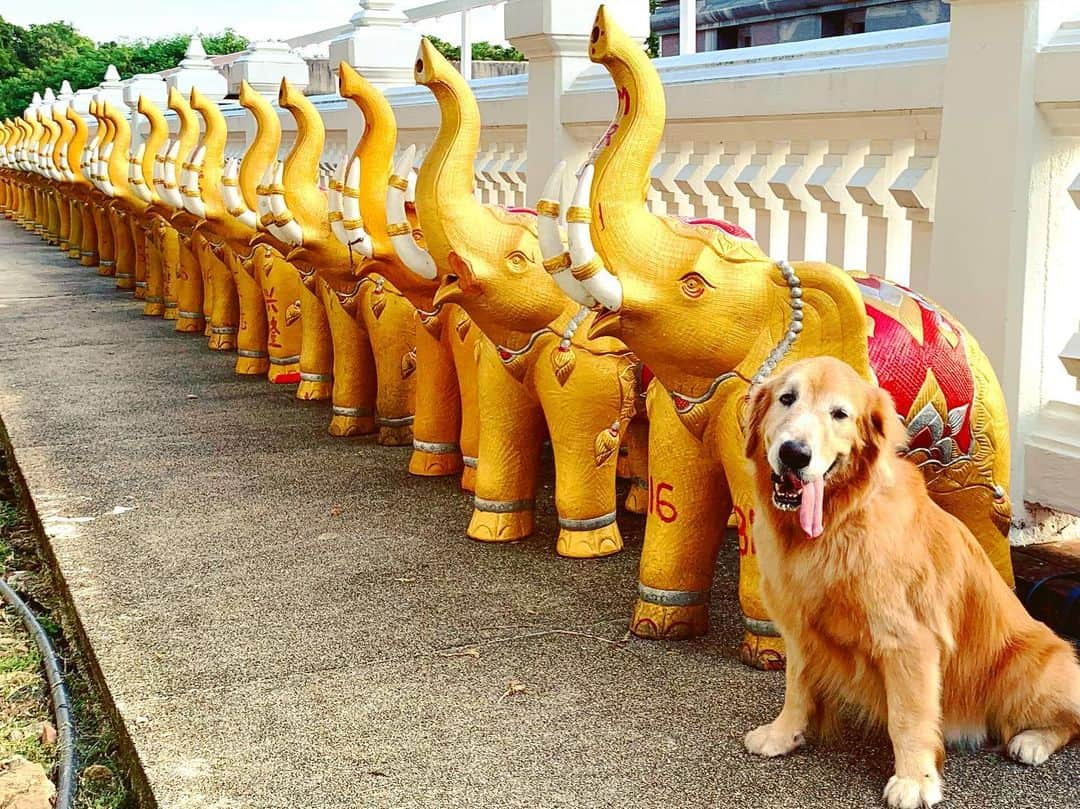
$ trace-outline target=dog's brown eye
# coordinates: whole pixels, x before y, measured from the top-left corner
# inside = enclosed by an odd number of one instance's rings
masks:
[[[838,421],[846,419],[849,415],[846,411],[841,408],[834,408],[831,412],[832,418]]]
[[[797,398],[796,394],[793,392],[786,392],[779,397],[780,403],[786,407],[790,407],[793,403],[794,404]]]

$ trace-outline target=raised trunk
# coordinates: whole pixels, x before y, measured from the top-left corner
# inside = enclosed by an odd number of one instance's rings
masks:
[[[361,167],[359,204],[361,219],[368,237],[372,240],[372,254],[375,259],[394,260],[394,252],[387,233],[385,197],[392,166],[393,154],[397,138],[396,120],[393,111],[383,94],[346,63],[342,62],[339,69],[341,95],[350,98],[361,110],[365,124],[365,129],[354,151],[354,156],[359,158]]]
[[[200,130],[198,121],[186,98],[174,87],[170,88],[168,104],[169,108],[176,112],[180,125],[177,140],[179,145],[175,162],[181,164],[190,161],[192,153],[199,137]],[[176,165],[176,175],[180,177],[180,167]]]
[[[322,246],[330,242],[341,247],[334,237],[329,225],[327,200],[318,186],[319,163],[325,144],[325,129],[321,117],[310,101],[283,79],[279,96],[279,104],[293,115],[297,126],[296,139],[284,162],[282,184],[286,190],[287,207],[303,231],[305,244]]]
[[[660,219],[646,211],[645,198],[651,162],[662,137],[666,110],[662,84],[641,47],[611,22],[602,6],[598,13],[589,57],[608,68],[616,87],[618,107],[611,127],[598,144],[591,198],[592,222],[590,228],[592,240],[611,271],[620,275],[649,265],[640,258],[655,254],[659,244],[674,237]]]
[[[133,199],[128,182],[128,163],[131,140],[130,128],[127,121],[112,105],[104,103],[104,114],[113,131],[113,147],[108,160],[107,176],[115,191],[117,197],[126,203],[131,203]]]
[[[168,136],[168,125],[160,109],[151,101],[143,96],[139,96],[138,111],[146,117],[149,123],[149,131],[144,141],[145,147],[143,154],[141,167],[142,177],[154,200],[158,199],[154,183],[154,167],[156,158],[161,148]]]
[[[474,164],[478,148],[481,126],[479,110],[474,97],[463,78],[425,38],[421,43],[416,70],[417,83],[427,86],[436,98],[441,116],[439,129],[418,173],[416,189],[417,208],[427,248],[439,265],[444,268],[453,247],[448,224],[468,218],[469,212],[480,207],[474,196]]]
[[[280,146],[281,134],[281,124],[277,112],[261,94],[253,90],[246,80],[242,82],[239,99],[240,103],[251,112],[256,122],[256,135],[241,160],[238,180],[240,191],[248,208],[253,211],[258,208],[257,187],[268,166],[275,160]]]
[[[191,89],[191,106],[201,114],[206,129],[201,143],[205,150],[201,167],[201,175],[198,184],[207,220],[222,220],[226,214],[221,195],[221,181],[227,132],[227,126],[218,106],[200,93],[195,87]]]

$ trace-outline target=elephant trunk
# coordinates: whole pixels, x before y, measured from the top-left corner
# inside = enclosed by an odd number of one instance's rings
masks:
[[[475,223],[481,208],[474,195],[474,163],[479,143],[481,125],[479,111],[475,98],[462,77],[427,39],[422,39],[415,69],[416,83],[429,87],[437,101],[441,117],[439,129],[419,171],[416,189],[417,207],[428,250],[439,264],[445,264],[454,248],[451,233],[464,233],[475,239],[481,234],[468,223]]]
[[[297,130],[295,143],[285,159],[280,182],[275,183],[275,194],[280,198],[274,201],[277,227],[292,245],[313,244],[324,245],[335,241],[329,227],[327,200],[318,187],[319,162],[325,145],[325,129],[321,117],[310,101],[283,78],[279,94],[279,104],[290,112],[296,121]]]
[[[256,135],[241,160],[236,178],[239,190],[248,209],[254,211],[257,207],[257,189],[260,180],[272,162],[276,160],[281,140],[281,124],[277,112],[267,100],[244,80],[241,85],[239,102],[252,113],[256,123]]]
[[[193,176],[191,185],[199,185],[203,218],[218,220],[223,219],[225,212],[220,188],[224,159],[224,153],[227,136],[227,125],[217,104],[211,101],[193,87],[191,91],[190,101],[192,108],[199,112],[203,119],[205,130],[200,149],[200,158],[191,162],[199,165],[198,171],[192,168]]]
[[[157,201],[156,189],[154,185],[155,167],[159,153],[168,137],[168,125],[160,109],[149,99],[144,96],[140,96],[137,109],[140,114],[147,118],[149,125],[149,131],[143,142],[146,148],[142,151],[141,168],[142,177],[151,196],[151,201]]]

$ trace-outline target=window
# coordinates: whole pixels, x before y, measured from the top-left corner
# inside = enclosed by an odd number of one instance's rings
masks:
[[[840,11],[821,14],[821,37],[827,37],[864,33],[866,29],[865,19],[866,15],[866,10],[858,10],[854,11]]]

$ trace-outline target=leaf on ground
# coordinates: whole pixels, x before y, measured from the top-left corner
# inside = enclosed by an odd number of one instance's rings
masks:
[[[469,657],[474,659],[478,659],[481,657],[479,649],[472,647],[448,652],[442,652],[441,656],[449,658],[458,657]]]
[[[393,580],[397,582],[405,584],[413,583],[417,580],[415,578],[407,577],[400,577]]]
[[[54,726],[48,722],[42,722],[40,730],[40,740],[43,745],[50,746],[54,745],[57,740],[57,732]]]
[[[525,685],[520,681],[511,679],[509,682],[506,690],[499,699],[499,703],[505,699],[523,693],[527,690]]]
[[[131,507],[123,506],[117,505],[119,506],[115,506],[111,513],[114,515],[119,515],[129,511],[134,510],[135,507]]]
[[[342,513],[342,509],[336,506],[331,509],[331,517],[339,517]]]
[[[104,782],[112,780],[114,776],[113,771],[108,767],[101,764],[92,764],[83,771],[81,776],[83,780],[95,782]]]

